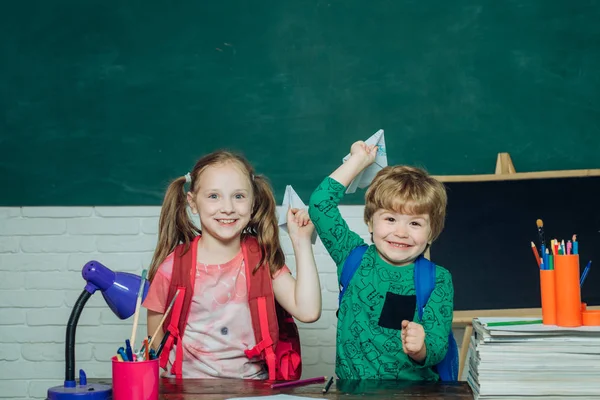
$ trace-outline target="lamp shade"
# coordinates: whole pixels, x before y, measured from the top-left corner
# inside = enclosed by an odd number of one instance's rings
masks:
[[[121,319],[126,319],[133,315],[135,311],[136,303],[141,280],[141,276],[123,272],[115,272],[109,269],[98,261],[90,261],[83,266],[82,275],[87,282],[85,288],[90,294],[94,294],[96,290],[100,290],[107,304],[117,317]],[[146,281],[143,290],[142,301],[146,297],[149,286],[148,280]]]

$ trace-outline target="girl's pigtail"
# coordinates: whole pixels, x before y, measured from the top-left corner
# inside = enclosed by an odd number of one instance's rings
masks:
[[[260,247],[262,251],[261,259],[257,269],[265,263],[268,263],[272,275],[284,266],[285,262],[285,257],[280,244],[278,223],[276,215],[276,202],[271,188],[265,177],[258,175],[252,176],[255,193],[253,212],[251,219],[248,225],[248,233],[256,236]]]
[[[151,263],[148,274],[149,280],[152,281],[160,265],[175,248],[180,243],[184,243],[187,251],[194,237],[199,234],[199,230],[190,219],[187,213],[187,203],[184,188],[186,181],[186,177],[180,177],[171,182],[166,192],[161,211],[159,222],[158,242]]]

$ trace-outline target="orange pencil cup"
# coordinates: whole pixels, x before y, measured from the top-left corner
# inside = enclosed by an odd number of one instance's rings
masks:
[[[113,400],[158,400],[159,390],[159,359],[145,361],[133,362],[127,362],[119,361],[116,357],[112,357],[112,370]]]
[[[580,280],[579,255],[554,255],[555,281],[556,305],[556,325],[566,327],[577,327],[582,325],[581,297],[580,290]]]
[[[540,284],[541,294],[542,316],[543,325],[556,325],[556,306],[555,283],[555,270],[540,270]]]

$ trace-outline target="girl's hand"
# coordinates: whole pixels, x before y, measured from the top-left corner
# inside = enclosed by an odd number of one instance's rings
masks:
[[[374,162],[377,154],[378,149],[378,145],[368,145],[363,141],[356,141],[351,147],[350,154],[351,152],[351,157],[355,157],[360,160],[363,167],[364,168]]]
[[[308,215],[308,211],[304,209],[290,208],[287,214],[287,225],[289,234],[292,241],[308,239],[310,241],[311,236],[315,228]]]

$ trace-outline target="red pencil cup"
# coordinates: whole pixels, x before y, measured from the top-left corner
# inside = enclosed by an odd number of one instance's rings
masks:
[[[580,292],[580,280],[579,259],[578,255],[556,255],[554,258],[555,278],[556,300],[556,325],[564,327],[578,327],[582,325],[581,295]]]
[[[543,325],[556,325],[556,306],[555,283],[555,270],[540,270],[540,284],[541,294],[542,316]]]
[[[129,362],[119,361],[116,356],[112,358],[112,372],[113,400],[158,400],[159,390],[159,359],[145,361],[133,362]]]

